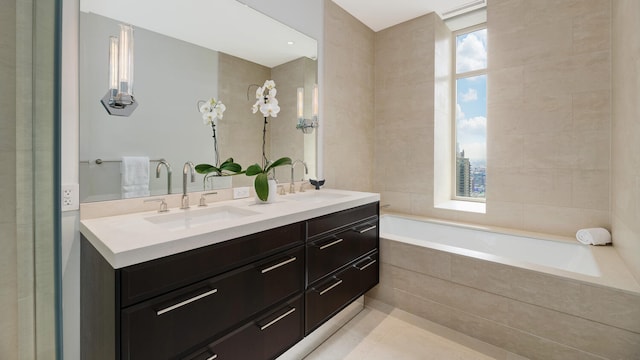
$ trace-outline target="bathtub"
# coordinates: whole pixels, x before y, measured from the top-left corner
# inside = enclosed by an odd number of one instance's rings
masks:
[[[609,358],[640,359],[640,286],[612,246],[586,246],[570,238],[488,227],[452,223],[412,216],[385,214],[380,217],[381,272],[379,285],[366,296],[371,304],[382,303],[408,312],[532,359],[562,359],[566,358],[595,359]]]
[[[577,242],[555,241],[525,236],[521,236],[449,225],[417,220],[398,216],[385,215],[381,220],[381,232],[389,238],[389,235],[404,239],[409,242],[424,241],[425,246],[436,244],[444,245],[461,249],[466,249],[507,259],[545,266],[577,273],[598,277],[602,275],[600,268],[594,257],[590,247]]]

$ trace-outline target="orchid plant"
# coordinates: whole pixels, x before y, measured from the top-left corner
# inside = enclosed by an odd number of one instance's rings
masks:
[[[256,89],[256,101],[252,107],[252,110],[254,114],[260,111],[264,117],[262,153],[262,166],[255,164],[248,167],[246,171],[246,176],[252,176],[256,175],[254,185],[258,198],[263,201],[267,200],[269,191],[268,178],[269,172],[276,167],[291,164],[291,159],[287,157],[283,157],[275,161],[271,162],[267,159],[265,152],[266,136],[266,129],[268,122],[268,117],[276,117],[280,110],[276,97],[277,91],[274,80],[266,80],[263,86]]]
[[[198,102],[198,107],[201,114],[204,125],[209,125],[212,129],[214,145],[214,157],[215,163],[214,165],[206,164],[199,164],[194,167],[196,171],[201,174],[214,174],[219,176],[241,174],[242,170],[240,165],[234,162],[233,158],[229,158],[219,165],[219,154],[216,133],[216,119],[222,119],[226,106],[221,101],[217,101],[214,97],[207,100]]]

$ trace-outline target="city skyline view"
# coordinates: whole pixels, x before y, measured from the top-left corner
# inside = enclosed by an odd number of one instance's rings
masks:
[[[481,29],[456,36],[456,111],[455,115],[456,129],[456,196],[481,198],[485,198],[486,164],[486,137],[487,115],[487,76],[485,72],[487,64],[487,29]]]

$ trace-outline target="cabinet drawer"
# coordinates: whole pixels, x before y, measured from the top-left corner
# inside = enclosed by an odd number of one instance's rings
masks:
[[[254,320],[247,323],[231,333],[190,355],[183,358],[185,360],[222,360],[273,359],[303,338],[304,304],[302,294],[279,306]]]
[[[368,221],[357,224],[340,232],[312,241],[307,244],[307,283],[310,284],[316,281],[361,256],[377,248],[378,244],[378,220],[377,217]]]
[[[127,267],[119,270],[121,281],[121,302],[124,307],[140,302],[153,297],[216,275],[228,270],[247,264],[260,258],[272,255],[278,252],[302,243],[304,239],[304,222],[289,225],[198,249]]]
[[[146,302],[123,309],[121,314],[122,359],[164,359],[176,357],[185,350],[202,343],[240,322],[253,316],[260,311],[302,291],[304,279],[304,247],[300,246],[292,250],[189,286]]]
[[[344,226],[358,222],[370,217],[378,215],[378,210],[379,202],[374,202],[376,203],[369,204],[346,210],[309,220],[308,223],[307,236],[310,238]]]
[[[306,319],[305,326],[305,336],[323,323],[332,316],[378,283],[379,279],[379,270],[378,253],[377,250],[353,262],[351,265],[325,280],[310,288],[306,291],[305,302]]]

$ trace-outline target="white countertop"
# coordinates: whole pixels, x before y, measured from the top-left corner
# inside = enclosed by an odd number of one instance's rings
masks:
[[[162,214],[154,211],[81,220],[80,231],[111,265],[115,269],[132,265],[213,244],[251,234],[375,202],[380,200],[380,194],[327,189],[317,190],[291,195],[278,196],[274,202],[269,204],[256,204],[253,198],[215,202],[204,208],[194,206],[186,210],[171,208],[168,213]],[[199,224],[195,226],[170,229],[152,222],[148,219],[160,216],[175,216],[181,212],[195,212],[221,207],[230,207],[251,212],[251,215],[220,221],[213,221]],[[335,194],[335,197],[310,201],[295,201],[294,197],[313,197],[319,194]]]

